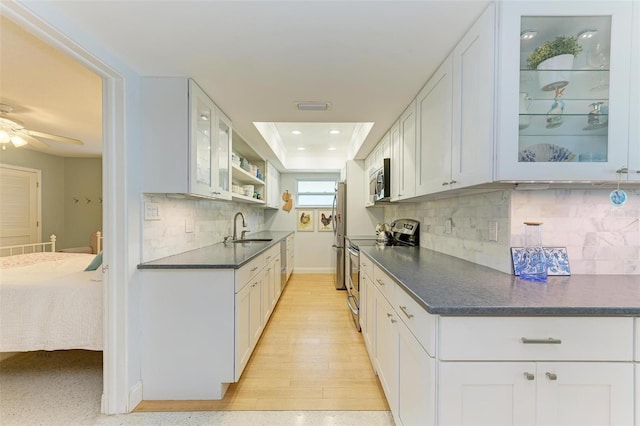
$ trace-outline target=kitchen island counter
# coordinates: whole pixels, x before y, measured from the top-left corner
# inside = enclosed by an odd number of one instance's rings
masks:
[[[415,300],[431,314],[448,315],[500,315],[523,316],[542,315],[609,316],[640,316],[640,275],[590,275],[550,276],[546,283],[525,281],[509,274],[424,248],[373,246],[362,247],[361,251],[392,277]]]
[[[263,231],[251,235],[249,239],[271,239],[271,241],[259,242],[235,243],[218,243],[197,249],[151,261],[145,262],[138,265],[138,269],[237,269],[248,262],[256,256],[284,240],[292,233],[287,231],[277,232]]]

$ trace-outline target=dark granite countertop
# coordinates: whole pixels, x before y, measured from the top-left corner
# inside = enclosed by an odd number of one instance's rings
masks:
[[[293,232],[275,232],[265,231],[252,234],[250,238],[255,238],[264,239],[271,238],[273,241],[263,242],[237,243],[218,243],[201,248],[192,250],[186,252],[139,264],[137,269],[237,269],[256,256],[273,246],[279,243]]]
[[[368,246],[360,250],[393,278],[422,306],[430,313],[442,315],[505,315],[518,316],[540,315],[609,316],[640,316],[640,275],[589,275],[551,276],[546,283],[524,281],[512,275],[443,254],[422,248]]]

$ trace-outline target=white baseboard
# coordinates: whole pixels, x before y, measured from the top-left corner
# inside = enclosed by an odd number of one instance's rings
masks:
[[[129,394],[128,409],[129,412],[132,412],[135,407],[141,403],[143,396],[143,388],[142,381],[140,381],[134,385]]]
[[[335,268],[330,267],[312,268],[305,268],[297,267],[293,270],[295,274],[317,274],[322,273],[331,274],[335,273]]]

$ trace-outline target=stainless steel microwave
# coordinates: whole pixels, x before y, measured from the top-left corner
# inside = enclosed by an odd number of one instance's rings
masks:
[[[384,158],[382,167],[376,169],[369,175],[369,198],[374,202],[381,202],[390,200],[391,187],[390,182],[390,158]]]

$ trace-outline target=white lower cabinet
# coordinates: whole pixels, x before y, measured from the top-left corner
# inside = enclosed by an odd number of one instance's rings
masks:
[[[376,290],[374,288],[369,275],[365,274],[361,267],[360,282],[360,297],[359,316],[361,327],[362,336],[372,364],[375,357],[375,336],[376,332],[375,325],[375,298],[374,298]]]
[[[393,309],[385,297],[376,289],[375,304],[376,315],[375,319],[376,337],[375,341],[376,363],[376,370],[386,396],[390,408],[394,415],[397,413],[398,401],[398,320]]]
[[[420,344],[416,338],[402,322],[398,326],[399,337],[398,376],[398,401],[397,412],[402,425],[418,425],[429,426],[435,424],[436,362]]]
[[[141,271],[141,329],[146,331],[142,336],[141,373],[143,384],[143,400],[222,400],[230,383],[238,381],[276,305],[281,293],[280,259],[280,244],[256,256],[238,269],[146,269]]]
[[[235,381],[239,379],[247,363],[260,335],[262,328],[262,312],[261,308],[262,290],[262,274],[258,274],[241,289],[236,295],[236,307],[235,322],[236,326],[235,369]]]
[[[520,362],[508,363],[473,362],[440,362],[439,367],[438,390],[438,424],[455,426],[476,424],[480,425],[517,425],[526,426],[535,424],[535,363]]]
[[[410,328],[414,326],[409,320],[413,319],[414,306],[406,303],[403,295],[404,291],[387,275],[377,265],[372,267],[374,281],[370,280],[366,272],[361,282],[361,314],[364,318],[363,336],[395,421],[396,425],[435,425],[436,361],[429,354],[421,341]],[[425,323],[433,325],[435,332],[435,322],[428,318]],[[361,263],[371,263],[369,259],[363,256]]]
[[[361,322],[364,341],[397,425],[555,425],[559,426],[594,425],[640,425],[640,319],[625,317],[600,317],[540,316],[535,317],[443,316],[430,314],[399,284],[361,252]]]
[[[633,320],[625,317],[564,317],[440,317],[439,322],[439,369],[438,422],[442,425],[481,424],[534,425],[628,425],[634,422]]]
[[[439,425],[464,425],[471,424],[504,425],[628,425],[633,423],[633,366],[629,363],[567,362],[497,362],[441,362],[439,369]]]

